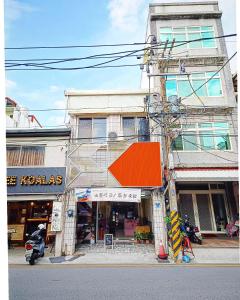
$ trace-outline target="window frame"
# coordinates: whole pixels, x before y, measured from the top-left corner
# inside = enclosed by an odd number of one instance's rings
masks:
[[[79,140],[82,140],[79,136],[80,122],[81,118],[83,120],[89,119],[87,120],[91,120],[91,137],[84,139],[83,139],[83,142],[85,139],[86,143],[92,143],[96,142],[96,144],[107,144],[108,136],[107,137],[108,131],[108,119],[107,117],[103,117],[99,116],[100,117],[78,117],[78,129],[77,136]],[[99,139],[101,138],[95,137],[93,137],[94,129],[94,121],[92,121],[97,119],[104,119],[106,122],[106,127],[105,138]],[[99,140],[98,139],[101,141],[100,143],[95,141]],[[89,142],[86,141],[90,140],[89,141]]]
[[[219,72],[206,84],[205,85],[206,90],[207,94],[208,95],[204,96],[199,95],[199,97],[218,98],[224,97],[222,80]],[[209,91],[208,84],[212,79],[219,79],[221,92],[223,94],[213,96],[209,95]],[[189,79],[193,87],[193,81],[196,80],[204,80],[205,83],[211,76],[208,76],[207,73],[211,73],[209,72],[215,73],[215,71],[207,71],[203,72],[193,72],[189,77]],[[166,82],[175,81],[176,83],[176,93],[178,96],[180,95],[178,82],[181,81],[188,81],[187,77],[186,76],[188,75],[173,75],[169,76],[166,76]],[[195,74],[204,74],[204,76],[198,77],[193,77],[191,76]],[[187,96],[183,96],[181,97],[185,97]]]
[[[124,132],[123,123],[123,119],[128,118],[134,119],[134,128],[135,126],[134,130],[136,137],[131,139],[130,140],[130,141],[135,142],[135,141],[140,142],[139,140],[140,136],[138,135],[139,127],[139,119],[144,118],[146,117],[144,116],[121,116],[121,130],[123,137],[123,139],[125,139]],[[128,137],[127,135],[126,139]]]
[[[204,151],[211,152],[217,152],[215,151],[223,152],[221,151],[228,152],[233,152],[231,139],[230,135],[229,122],[224,121],[220,122],[221,121],[215,122],[217,121],[213,122],[207,121],[205,122],[192,123],[190,124],[195,125],[195,128],[183,128],[184,124],[179,125],[179,129],[181,129],[182,133],[183,134],[179,135],[182,138],[182,135],[184,138],[184,133],[191,132],[195,131],[195,134],[197,142],[197,149],[195,150],[185,150],[184,148],[184,144],[185,140],[181,139],[183,149],[181,150],[176,150],[172,147],[172,151],[176,152],[180,151],[181,152],[206,152]],[[216,134],[217,131],[226,131],[228,136],[229,142],[229,149],[217,149],[216,139],[219,137],[211,136],[213,137],[214,149],[199,149],[204,147],[201,144],[201,135],[199,135],[202,131],[206,132],[207,131],[212,132],[212,135]],[[225,127],[216,127],[214,124],[216,123],[225,123],[228,125]],[[200,124],[204,124],[203,123],[209,124],[212,126],[210,127],[200,128]]]
[[[186,42],[187,42],[192,39],[189,38],[190,33],[191,34],[200,34],[201,38],[204,38],[202,34],[204,33],[213,32],[213,38],[214,36],[213,42],[214,40],[215,46],[213,47],[203,47],[203,40],[199,41],[200,43],[201,41],[201,48],[195,47],[197,48],[190,47],[190,44],[192,43],[186,43],[184,46],[186,45],[186,48],[182,48],[180,45],[179,49],[187,49],[191,50],[200,49],[217,49],[217,42],[215,38],[216,37],[214,27],[213,25],[205,26],[197,25],[193,25],[191,26],[181,26],[177,27],[173,26],[160,27],[159,30],[159,37],[161,37],[161,34],[169,34],[169,32],[172,36],[172,38],[175,38],[175,35],[178,34],[185,34],[186,38]],[[163,28],[171,28],[171,31],[165,32],[161,32],[162,27]],[[203,27],[210,27],[213,29],[209,30],[202,30],[201,28]],[[188,28],[195,28],[193,27],[199,28],[201,29],[199,30],[188,30]],[[184,31],[176,31],[177,28],[184,28]],[[176,40],[176,44],[178,43]],[[175,28],[175,32],[174,30]]]

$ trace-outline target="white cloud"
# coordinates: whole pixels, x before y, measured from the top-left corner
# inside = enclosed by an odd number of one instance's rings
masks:
[[[17,86],[16,82],[9,79],[6,79],[5,82],[5,86],[8,93],[9,91],[9,90],[16,87]]]
[[[5,17],[6,21],[15,21],[15,20],[20,18],[24,13],[28,13],[31,12],[36,11],[36,8],[33,7],[28,4],[22,2],[24,1],[12,0],[5,0]]]
[[[134,32],[138,29],[142,22],[141,17],[146,4],[146,0],[110,0],[108,6],[109,13],[111,22],[111,26],[115,29],[121,30],[127,32]]]
[[[57,92],[64,90],[59,86],[55,85],[51,85],[49,88],[50,92],[54,93]]]

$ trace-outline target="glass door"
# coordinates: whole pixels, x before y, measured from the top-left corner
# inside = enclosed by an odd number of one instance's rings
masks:
[[[213,231],[212,216],[211,209],[211,205],[210,201],[209,194],[196,194],[196,200],[198,211],[199,222],[200,230],[203,231]]]
[[[224,198],[224,194],[220,193],[212,193],[212,201],[214,212],[214,220],[216,224],[216,227],[217,231],[225,231],[225,228],[228,222],[227,221],[227,216]]]
[[[193,202],[193,196],[191,193],[187,194],[189,193],[183,194],[185,193],[180,193],[179,196],[179,210],[182,217],[184,217],[184,215],[188,215],[188,216],[190,219],[190,223],[192,224],[196,224],[194,211]]]

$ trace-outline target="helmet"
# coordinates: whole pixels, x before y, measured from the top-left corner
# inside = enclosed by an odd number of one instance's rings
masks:
[[[42,224],[39,224],[38,227],[39,230],[41,230],[45,228],[46,227]]]

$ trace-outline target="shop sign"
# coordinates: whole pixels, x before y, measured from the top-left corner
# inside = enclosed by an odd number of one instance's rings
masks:
[[[89,189],[75,189],[75,194],[78,202],[100,201],[121,202],[141,202],[141,189],[118,188],[98,188],[100,189],[94,188],[93,189],[87,188]]]
[[[7,168],[7,176],[6,180],[7,184],[7,193],[10,194],[49,193],[58,194],[64,192],[65,184],[65,179],[66,167],[47,167],[45,168]]]
[[[63,229],[61,228],[62,222],[62,202],[58,202],[56,201],[54,202],[53,203],[52,216],[51,231],[57,232],[55,231],[60,231]]]

